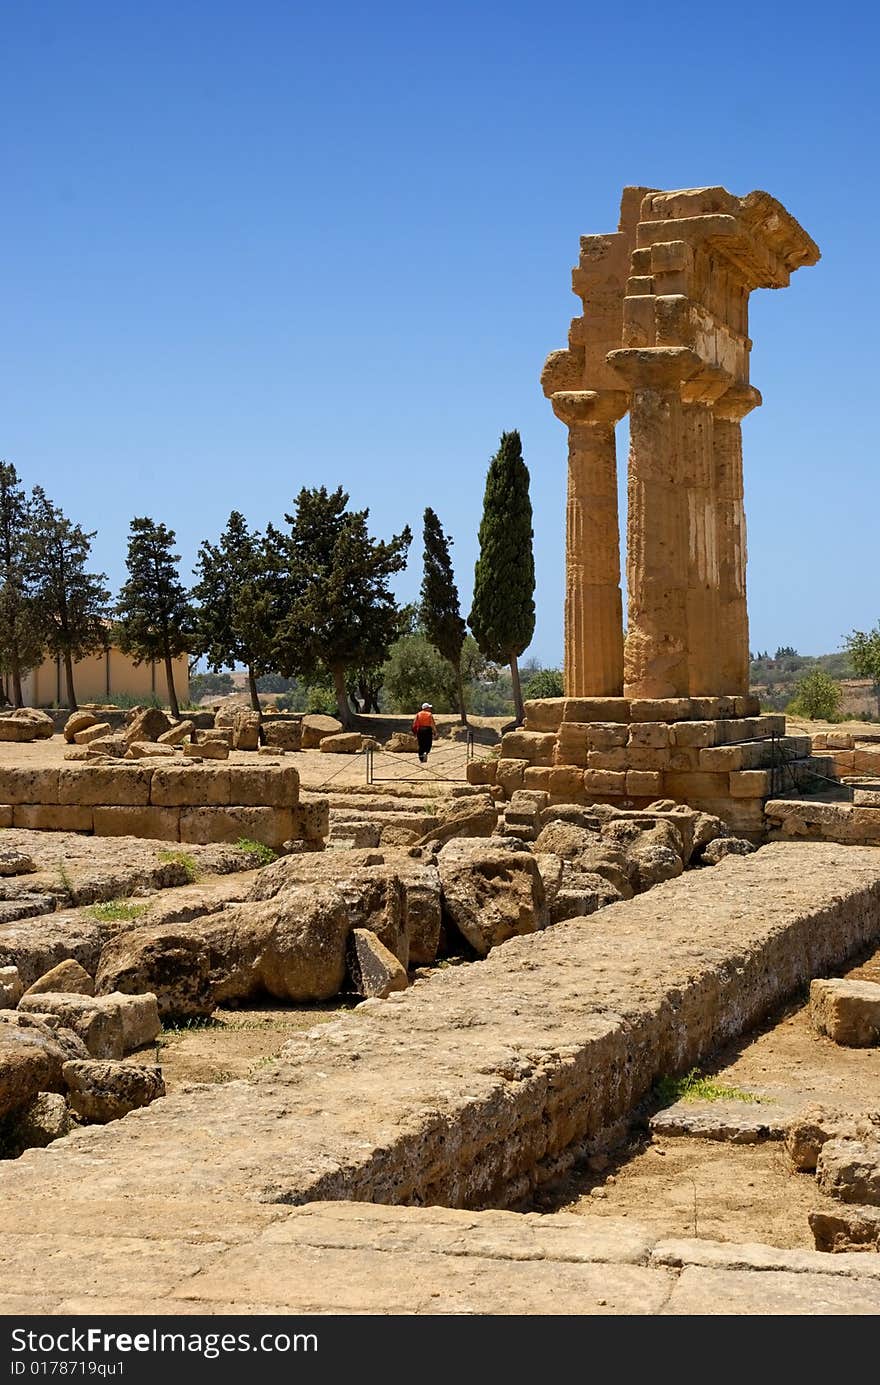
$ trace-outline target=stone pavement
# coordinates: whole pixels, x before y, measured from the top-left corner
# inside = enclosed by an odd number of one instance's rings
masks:
[[[250,1212],[206,1204],[184,1217],[132,1201],[108,1208],[100,1223],[89,1217],[58,1222],[57,1209],[46,1206],[44,1216],[28,1215],[0,1245],[0,1313],[5,1315],[380,1314],[598,1315],[866,1315],[880,1312],[880,1258],[870,1255],[834,1255],[696,1240],[663,1240],[629,1220],[596,1219],[565,1213],[545,1215],[380,1206],[360,1203],[315,1203],[295,1210],[253,1207]]]
[[[411,1211],[387,1212],[389,1226],[531,1225],[436,1209],[516,1206],[629,1113],[661,1075],[683,1071],[762,1018],[772,1006],[880,935],[880,856],[875,849],[817,844],[777,845],[668,882],[636,898],[503,945],[482,962],[441,970],[385,1002],[373,1001],[297,1037],[258,1079],[185,1088],[106,1127],[92,1127],[0,1167],[2,1312],[90,1311],[88,1303],[160,1301],[169,1312],[188,1302],[183,1283],[213,1284],[217,1305],[278,1305],[269,1283],[287,1283],[292,1252],[277,1247],[309,1222],[290,1205],[337,1202],[409,1204]],[[768,1311],[760,1283],[749,1290],[750,1265],[657,1266],[640,1253],[607,1275],[589,1268],[597,1260],[577,1256],[552,1292],[539,1264],[522,1271],[519,1257],[486,1270],[485,1285],[515,1285],[495,1301],[519,1312],[588,1301],[586,1282],[609,1283],[604,1307],[620,1312],[627,1283],[650,1289],[651,1312],[681,1301],[690,1282],[709,1304],[724,1301],[707,1286],[734,1273],[748,1311]],[[414,1260],[394,1262],[395,1294],[378,1311],[425,1306],[436,1288],[455,1307],[484,1284],[482,1255],[469,1275],[458,1254],[411,1250]],[[311,1267],[301,1293],[328,1296],[326,1307],[370,1306],[367,1246],[356,1240],[353,1252],[307,1247],[301,1261]],[[842,1287],[838,1268],[818,1285],[831,1305],[874,1292],[873,1284]],[[789,1255],[775,1274],[783,1299],[803,1285]],[[361,1205],[334,1215],[363,1229],[373,1212]],[[577,1219],[577,1237],[598,1234]],[[564,1227],[559,1217],[545,1217],[540,1226]]]

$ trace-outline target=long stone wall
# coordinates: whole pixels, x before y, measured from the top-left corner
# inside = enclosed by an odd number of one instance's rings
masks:
[[[65,1223],[132,1197],[173,1219],[210,1200],[212,1215],[235,1219],[235,1206],[337,1199],[469,1207],[515,1205],[631,1111],[659,1078],[703,1061],[722,1043],[748,1029],[807,982],[880,937],[880,854],[871,848],[816,844],[774,844],[746,858],[731,857],[710,870],[688,873],[629,901],[500,946],[482,963],[442,970],[387,1001],[370,1001],[286,1045],[281,1062],[258,1079],[182,1090],[105,1128],[93,1127],[0,1169],[0,1199],[18,1208],[34,1200],[64,1211]]]
[[[71,764],[58,767],[0,767],[0,827],[85,832],[103,836],[133,836],[185,843],[234,842],[244,837],[278,849],[287,840],[322,841],[329,831],[329,808],[327,798],[300,796],[298,771],[292,767],[231,765],[213,766],[179,764],[154,766],[139,763],[108,765]]]

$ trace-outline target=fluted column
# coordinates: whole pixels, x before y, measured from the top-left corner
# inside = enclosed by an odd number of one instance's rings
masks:
[[[701,363],[687,348],[644,348],[610,352],[608,361],[631,386],[627,545],[628,620],[624,659],[624,692],[629,696],[648,699],[689,695],[688,580],[688,483],[689,431],[681,396],[681,383],[695,373]]]
[[[571,391],[552,394],[553,411],[569,428],[568,479],[566,523],[565,690],[568,697],[620,696],[623,684],[623,645],[615,423],[623,416],[628,403],[625,391]]]
[[[747,554],[743,483],[741,419],[761,402],[761,395],[752,386],[733,387],[714,404],[713,444],[718,534],[719,588],[719,613],[717,631],[717,690],[719,694],[746,694],[749,687],[749,640],[746,589],[746,568]]]

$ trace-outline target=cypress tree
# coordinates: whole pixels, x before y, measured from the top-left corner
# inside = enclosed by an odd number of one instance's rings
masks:
[[[199,579],[191,594],[199,604],[196,614],[195,647],[206,656],[209,668],[215,672],[242,662],[247,669],[250,698],[255,711],[261,710],[256,679],[273,671],[274,626],[277,622],[278,578],[272,552],[263,535],[256,531],[250,531],[242,514],[234,509],[216,546],[205,541],[200,548],[195,571]]]
[[[462,724],[467,723],[461,663],[462,651],[466,634],[466,625],[461,616],[458,591],[456,586],[450,553],[451,537],[444,534],[438,516],[429,506],[424,513],[424,534],[423,577],[420,594],[420,620],[427,639],[452,666],[455,672],[459,711]]]
[[[15,466],[0,460],[0,673],[10,676],[12,705],[23,706],[22,675],[41,661],[44,643],[32,596],[33,582],[33,507],[20,483]]]
[[[106,618],[110,593],[103,585],[107,575],[86,572],[94,531],[88,532],[72,522],[50,501],[41,487],[34,487],[32,500],[33,512],[32,545],[34,572],[34,607],[39,626],[50,651],[64,661],[69,708],[77,709],[73,669],[73,662],[107,646]]]
[[[482,516],[479,532],[479,555],[475,568],[473,603],[468,622],[481,651],[490,660],[510,664],[517,725],[525,718],[517,660],[531,642],[535,629],[533,533],[528,470],[523,460],[521,441],[518,431],[502,433],[499,449],[491,461],[487,475]]]
[[[127,557],[128,579],[121,589],[116,610],[120,648],[139,663],[147,659],[165,664],[169,705],[174,718],[179,719],[179,707],[174,684],[173,659],[189,651],[193,640],[193,616],[186,590],[180,581],[178,571],[179,555],[174,552],[175,532],[145,516],[131,520]]]

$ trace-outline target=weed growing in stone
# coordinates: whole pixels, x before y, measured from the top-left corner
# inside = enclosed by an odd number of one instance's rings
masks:
[[[699,1069],[693,1068],[684,1076],[667,1076],[660,1079],[655,1088],[654,1095],[660,1106],[665,1107],[680,1101],[738,1101],[748,1103],[758,1103],[762,1099],[755,1094],[735,1087],[726,1086],[700,1074]]]
[[[238,849],[253,856],[256,863],[261,866],[270,864],[279,858],[277,853],[265,844],[242,836],[235,844]]]
[[[75,886],[63,860],[59,864],[58,871],[61,888],[72,900],[75,895]]]
[[[145,912],[147,906],[136,904],[124,899],[116,899],[91,905],[87,912],[91,917],[100,922],[126,922],[135,920]]]
[[[181,851],[164,850],[159,853],[159,860],[164,863],[181,867],[187,883],[196,883],[200,877],[201,873],[195,858],[191,854]]]

